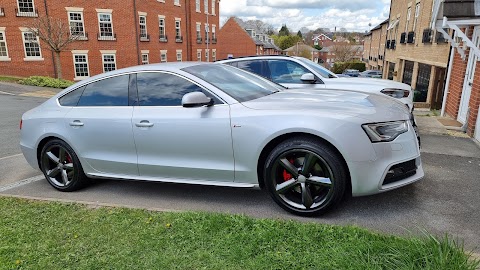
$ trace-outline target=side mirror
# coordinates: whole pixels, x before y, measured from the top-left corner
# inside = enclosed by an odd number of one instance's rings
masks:
[[[315,83],[316,80],[314,75],[311,73],[306,73],[302,75],[300,79],[301,79],[302,82],[307,83],[311,83],[311,84]]]
[[[188,108],[195,107],[208,106],[212,106],[214,103],[213,99],[206,96],[204,93],[200,92],[193,92],[185,94],[182,98],[182,106]]]

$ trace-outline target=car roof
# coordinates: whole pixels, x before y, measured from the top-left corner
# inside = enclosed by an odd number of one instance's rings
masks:
[[[217,60],[216,62],[229,62],[238,61],[244,59],[254,59],[273,58],[288,58],[292,59],[297,57],[294,57],[286,55],[253,55],[251,56],[242,56],[233,58]]]

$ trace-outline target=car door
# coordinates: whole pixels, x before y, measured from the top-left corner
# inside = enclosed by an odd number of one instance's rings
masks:
[[[132,122],[138,157],[139,172],[141,176],[184,180],[189,181],[234,181],[234,164],[230,120],[230,107],[200,86],[192,81],[176,74],[161,72],[143,72],[136,75],[138,94],[138,104],[134,108]],[[181,105],[182,97],[188,92],[203,92],[214,99],[215,105],[207,107],[186,108]]]
[[[267,60],[269,71],[270,69],[270,79],[275,82],[280,84],[286,87],[295,89],[296,88],[303,88],[301,89],[310,88],[314,89],[321,88],[325,88],[325,86],[317,76],[315,76],[319,83],[315,83],[303,82],[301,79],[302,75],[308,73],[313,73],[308,69],[300,64],[293,61],[280,59],[282,60]]]
[[[83,164],[87,173],[99,174],[132,175],[137,176],[138,174],[136,149],[134,143],[131,122],[133,107],[129,105],[129,100],[128,96],[129,88],[129,75],[120,75],[93,82],[78,90],[83,91],[76,105],[65,116],[65,124],[69,130],[68,135],[69,142],[75,149],[78,154],[87,164]]]

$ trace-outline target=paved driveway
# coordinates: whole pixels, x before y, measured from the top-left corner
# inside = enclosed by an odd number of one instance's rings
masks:
[[[0,194],[4,195],[53,200],[61,200],[83,202],[96,205],[115,205],[162,210],[195,210],[232,213],[240,213],[262,218],[272,218],[295,219],[303,221],[346,225],[356,225],[394,234],[421,234],[423,229],[439,235],[448,233],[464,240],[467,248],[479,252],[480,242],[480,184],[480,148],[470,139],[439,135],[423,132],[422,137],[422,156],[426,176],[424,180],[409,186],[385,193],[366,197],[352,198],[342,204],[334,211],[324,216],[316,218],[302,218],[288,214],[273,203],[268,194],[259,190],[183,185],[177,184],[119,181],[101,181],[81,191],[70,193],[59,192],[50,187],[42,177],[31,178],[26,181],[15,181],[0,188]],[[12,104],[11,110],[29,101],[24,100],[9,100]],[[11,136],[17,136],[17,128],[11,128]],[[422,118],[419,124],[433,119]],[[0,96],[0,103],[6,96]],[[0,165],[0,176],[3,169]],[[0,147],[4,143],[1,139]]]

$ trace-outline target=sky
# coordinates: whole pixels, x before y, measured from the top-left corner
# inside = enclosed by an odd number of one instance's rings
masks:
[[[297,31],[303,27],[313,30],[320,27],[325,28],[330,28],[332,32],[336,26],[338,30],[345,28],[349,31],[355,31],[364,32],[372,28],[380,23],[388,17],[389,12],[390,0],[220,0],[220,21],[225,22],[230,16],[236,16],[244,20],[257,19],[261,20],[272,25],[278,30],[285,23],[290,30]]]

